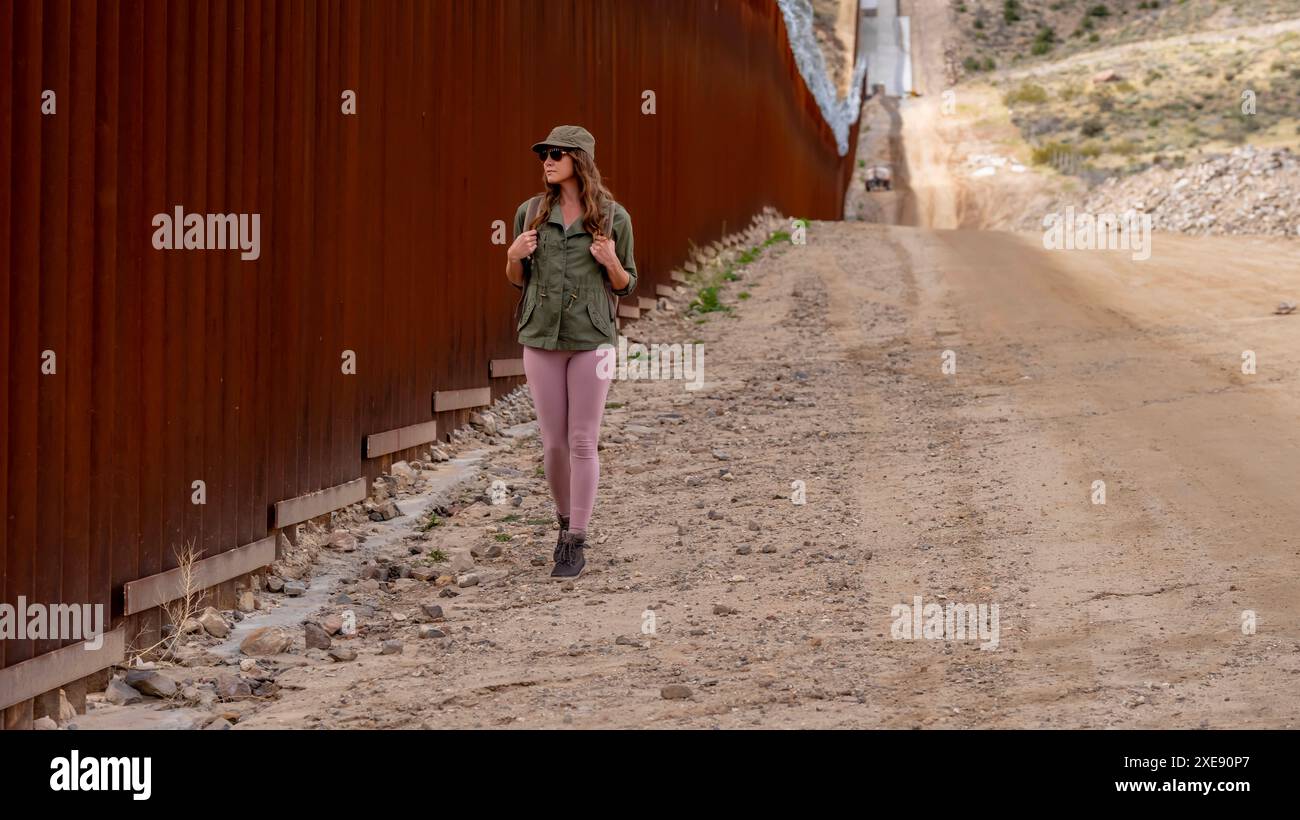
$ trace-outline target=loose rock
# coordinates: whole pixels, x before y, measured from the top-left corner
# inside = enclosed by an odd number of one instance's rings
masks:
[[[294,644],[290,634],[278,627],[262,627],[253,631],[241,642],[240,650],[243,654],[254,657],[273,655],[285,652]]]
[[[321,626],[315,623],[308,622],[304,624],[304,635],[306,648],[313,649],[330,649],[332,642],[329,632]]]
[[[176,682],[166,675],[155,670],[129,670],[125,677],[125,683],[139,692],[147,696],[163,698],[172,698],[177,692]]]

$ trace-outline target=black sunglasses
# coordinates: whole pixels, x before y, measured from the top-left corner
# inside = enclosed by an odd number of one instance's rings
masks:
[[[557,148],[551,148],[549,149],[542,149],[538,151],[539,160],[544,162],[548,154],[551,159],[558,162],[565,154],[570,153],[566,150]]]

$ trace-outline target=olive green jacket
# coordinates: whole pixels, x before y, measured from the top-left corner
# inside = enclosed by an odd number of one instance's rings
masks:
[[[538,227],[537,246],[531,257],[522,261],[527,284],[517,322],[518,342],[522,345],[551,350],[591,350],[603,343],[617,345],[614,310],[608,294],[606,271],[590,253],[592,237],[583,226],[580,217],[565,229],[561,209],[558,203],[552,209],[548,221]],[[629,213],[615,202],[611,232],[617,256],[630,278],[626,288],[611,291],[619,297],[631,295],[635,290],[637,279],[633,250],[633,234]],[[529,200],[518,206],[514,221],[515,237],[522,233]]]

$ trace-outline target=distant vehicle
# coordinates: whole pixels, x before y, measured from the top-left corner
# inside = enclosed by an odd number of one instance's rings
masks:
[[[877,165],[869,168],[866,177],[866,189],[869,191],[892,190],[892,173],[889,165]]]

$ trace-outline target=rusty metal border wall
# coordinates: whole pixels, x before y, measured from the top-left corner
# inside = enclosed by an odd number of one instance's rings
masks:
[[[633,216],[640,295],[651,295],[690,249],[742,228],[767,204],[794,216],[839,219],[854,155],[842,156],[790,54],[780,11],[772,0],[615,2],[371,0],[0,0],[0,588],[0,601],[102,603],[132,643],[158,637],[159,610],[126,614],[125,585],[174,568],[176,547],[191,542],[210,558],[272,537],[287,499],[309,513],[328,498],[345,499],[410,449],[367,459],[362,444],[370,436],[436,422],[440,437],[466,420],[470,407],[434,412],[435,391],[476,404],[514,388],[520,377],[490,377],[490,360],[519,358],[510,316],[517,293],[504,279],[503,246],[493,243],[493,222],[510,223],[517,203],[541,188],[540,168],[527,147],[558,123],[580,123],[594,133],[604,180]],[[156,250],[154,216],[184,214],[259,214],[260,257],[245,261],[238,250]],[[80,669],[58,640],[2,640],[0,682],[24,672],[31,681]],[[48,692],[6,708],[4,726],[23,727],[53,706]],[[235,578],[210,590],[215,605],[230,607]],[[85,677],[65,680],[73,703],[84,701]],[[195,480],[206,485],[206,504],[192,504]],[[342,372],[344,351],[355,353],[356,375]],[[356,114],[342,112],[347,90],[356,94]]]

